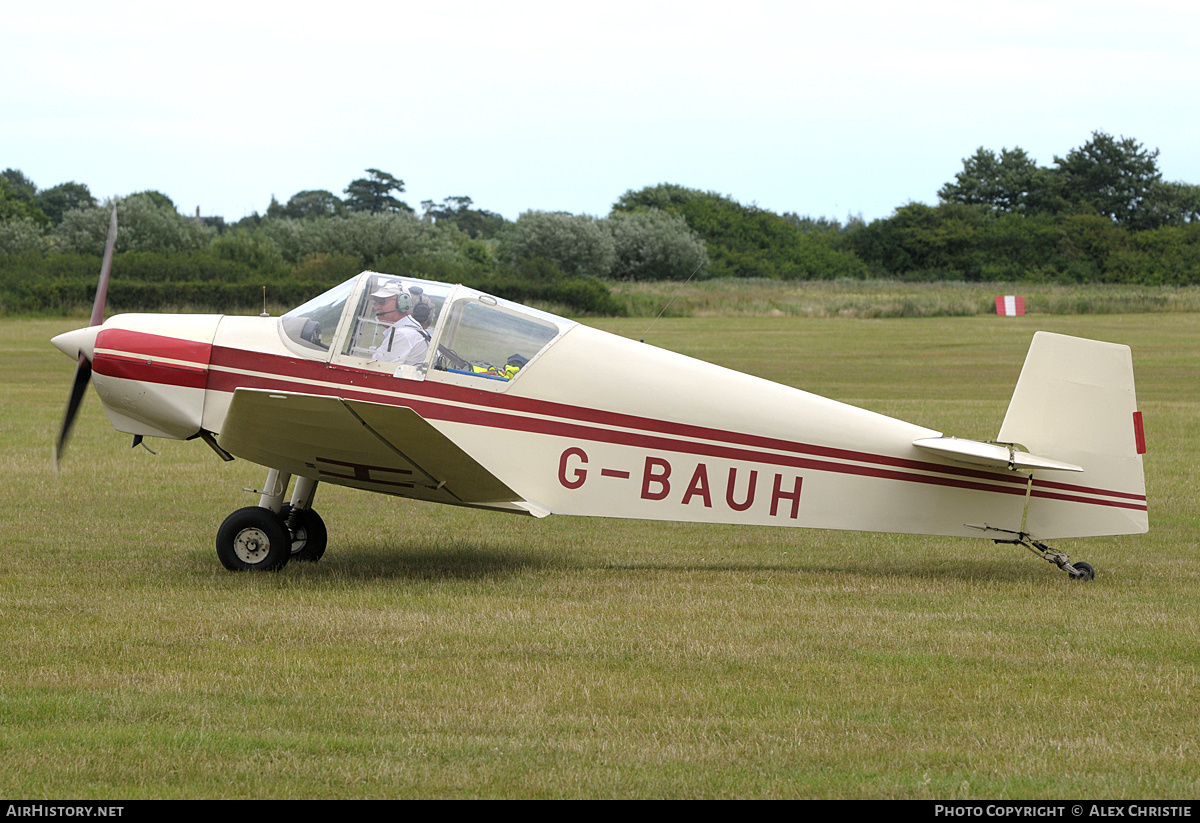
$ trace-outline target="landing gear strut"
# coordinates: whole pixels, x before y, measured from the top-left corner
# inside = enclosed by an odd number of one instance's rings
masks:
[[[323,556],[327,542],[327,531],[322,519],[313,509],[295,509],[291,503],[282,505],[280,514],[291,536],[291,561],[316,562]]]
[[[271,468],[258,505],[242,508],[229,515],[219,528],[216,539],[217,555],[224,567],[232,571],[274,571],[283,568],[289,560],[315,562],[323,556],[327,542],[327,531],[321,517],[310,508],[318,481],[303,477],[297,478],[290,503],[282,503],[290,478],[289,474]]]

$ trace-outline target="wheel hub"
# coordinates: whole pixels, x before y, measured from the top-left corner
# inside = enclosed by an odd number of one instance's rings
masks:
[[[304,527],[300,526],[292,530],[292,539],[291,552],[293,555],[303,550],[307,541],[307,532]]]
[[[270,541],[267,535],[261,530],[253,526],[242,530],[234,539],[233,546],[236,556],[242,561],[248,564],[254,564],[260,562],[266,555],[270,548]]]

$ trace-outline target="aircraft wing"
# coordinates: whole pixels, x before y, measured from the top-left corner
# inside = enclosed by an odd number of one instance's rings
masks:
[[[296,475],[370,491],[451,504],[503,509],[545,516],[549,510],[525,500],[410,408],[326,396],[241,388],[236,390],[218,437],[219,445],[233,455]]]

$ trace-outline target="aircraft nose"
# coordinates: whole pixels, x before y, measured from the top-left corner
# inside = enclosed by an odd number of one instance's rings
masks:
[[[51,341],[54,346],[73,359],[77,360],[82,353],[90,362],[93,358],[93,353],[96,339],[102,327],[97,325],[71,331],[55,336]]]

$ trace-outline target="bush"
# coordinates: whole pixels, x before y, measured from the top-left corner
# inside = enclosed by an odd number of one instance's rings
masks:
[[[452,228],[441,229],[408,213],[394,212],[369,213],[355,212],[346,216],[311,219],[269,218],[262,221],[257,231],[274,243],[285,261],[296,264],[313,254],[343,255],[358,258],[363,268],[373,268],[383,258],[427,255],[438,251],[449,252],[452,247]]]
[[[213,241],[209,250],[220,259],[243,264],[257,271],[268,272],[278,271],[286,266],[278,246],[265,235],[243,229],[225,233]]]
[[[568,277],[609,277],[612,271],[616,256],[615,246],[612,234],[602,221],[588,215],[577,216],[560,212],[527,211],[521,214],[516,222],[506,226],[500,237],[502,260],[513,266],[519,266],[525,261],[540,258],[550,261]]]
[[[704,242],[693,233],[682,216],[657,209],[644,209],[632,212],[614,212],[604,221],[613,235],[615,260],[610,275],[618,280],[685,280],[693,276],[703,276],[709,262]]]
[[[615,299],[606,285],[594,278],[565,275],[554,263],[543,258],[532,258],[524,261],[517,268],[503,270],[491,276],[467,285],[519,303],[538,303],[551,306],[561,306],[579,313],[612,316],[625,314],[624,306]]]
[[[658,209],[682,216],[695,236],[704,241],[710,264],[706,270],[707,276],[777,279],[828,279],[869,277],[869,268],[851,252],[834,246],[836,234],[824,231],[807,231],[799,220],[789,219],[765,210],[744,206],[728,197],[667,184],[624,194],[613,207],[613,217],[620,213]]]
[[[182,216],[169,205],[159,204],[151,194],[143,193],[117,201],[118,229],[115,248],[117,252],[141,251],[165,254],[199,250],[207,247],[216,236],[216,230],[192,218]],[[67,212],[51,235],[58,251],[85,254],[103,254],[110,224],[111,206],[77,209]]]
[[[48,245],[48,240],[41,226],[31,218],[24,217],[18,219],[0,220],[0,255],[21,255],[33,252],[44,252]]]
[[[449,251],[450,243],[447,232],[406,212],[384,212],[373,214],[356,211],[344,218],[332,218],[315,222],[326,230],[324,251],[356,256],[369,268],[386,256],[418,256],[431,254],[438,250]]]
[[[361,272],[364,268],[358,258],[349,255],[341,254],[313,253],[307,256],[291,269],[290,275],[291,279],[323,283],[328,283],[327,288],[338,284]]]

